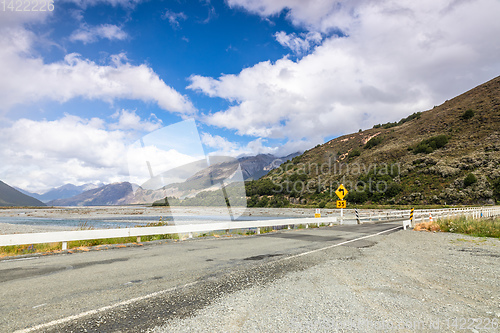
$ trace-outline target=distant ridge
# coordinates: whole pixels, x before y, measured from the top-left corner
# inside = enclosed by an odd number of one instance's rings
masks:
[[[22,193],[14,188],[1,181],[0,182],[0,206],[46,206],[44,203],[32,197]]]
[[[104,185],[103,183],[98,184],[94,184],[90,183],[78,186],[69,183],[58,187],[53,188],[46,192],[42,194],[34,193],[16,187],[17,190],[27,195],[35,198],[45,203],[55,200],[60,199],[67,199],[82,193],[88,190],[98,188]]]
[[[70,198],[54,200],[48,202],[48,205],[55,206],[90,206],[113,205],[121,205],[128,204],[131,202],[134,195],[133,190],[133,185],[128,182],[121,182],[107,185],[94,189],[89,190]]]

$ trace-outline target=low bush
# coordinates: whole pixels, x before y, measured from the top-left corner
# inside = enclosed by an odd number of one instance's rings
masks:
[[[373,138],[372,138],[365,144],[364,148],[366,149],[370,149],[377,145],[381,143],[383,139],[381,139],[383,138],[378,136]]]
[[[475,112],[471,109],[466,110],[461,116],[462,121],[463,120],[467,120],[472,118],[473,116],[474,118]]]
[[[412,149],[414,154],[423,153],[427,153],[425,154],[431,153],[435,150],[443,147],[447,144],[449,140],[448,136],[444,135],[440,135],[432,137],[428,139],[423,140],[414,147],[410,149]]]
[[[476,177],[473,173],[469,173],[464,179],[464,187],[467,187],[477,182],[477,178]]]
[[[361,151],[357,148],[356,148],[352,150],[351,150],[348,155],[349,160],[350,159],[361,155]]]

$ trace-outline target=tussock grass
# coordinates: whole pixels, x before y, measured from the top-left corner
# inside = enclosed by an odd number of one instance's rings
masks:
[[[495,218],[485,219],[487,218],[479,219],[475,219],[467,218],[463,216],[455,219],[442,219],[437,221],[442,231],[447,232],[451,232],[465,234],[478,237],[489,237],[500,238],[500,218]]]
[[[474,219],[463,216],[451,219],[440,219],[436,222],[426,222],[415,224],[414,230],[418,231],[422,230],[431,231],[438,231],[458,233],[479,237],[487,237],[500,238],[500,218],[478,219]]]

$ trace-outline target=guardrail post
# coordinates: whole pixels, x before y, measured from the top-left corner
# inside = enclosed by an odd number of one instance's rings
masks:
[[[141,241],[141,236],[137,236],[137,243],[140,243]]]
[[[67,250],[68,246],[67,247],[67,243],[68,242],[64,241],[62,243],[62,250]]]
[[[193,236],[192,232],[189,232],[188,234],[188,238],[193,238]],[[139,238],[139,237],[138,236],[138,238]]]
[[[257,234],[260,234],[260,228],[257,228]]]
[[[289,231],[291,228],[289,224],[287,228]]]

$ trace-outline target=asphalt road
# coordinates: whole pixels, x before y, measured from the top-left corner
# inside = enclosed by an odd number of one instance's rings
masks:
[[[24,331],[63,332],[140,332],[162,324],[165,320],[175,317],[182,318],[207,305],[225,294],[245,289],[252,285],[269,283],[291,272],[303,270],[328,260],[335,252],[336,246],[367,247],[384,238],[376,233],[395,232],[400,223],[349,225],[286,231],[253,236],[220,238],[207,238],[178,242],[147,244],[141,247],[133,247],[91,252],[37,257],[21,260],[0,260],[0,332]]]

